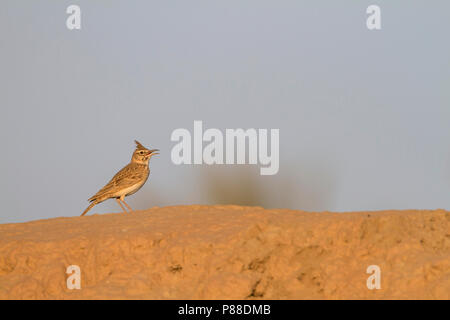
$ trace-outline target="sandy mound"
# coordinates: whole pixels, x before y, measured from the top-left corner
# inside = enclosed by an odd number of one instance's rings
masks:
[[[303,299],[308,298],[331,299],[395,299],[399,298],[450,299],[450,213],[442,210],[430,211],[398,211],[343,213],[311,213],[287,210],[267,210],[256,207],[222,206],[176,206],[152,209],[131,214],[114,214],[44,220],[26,223],[0,225],[0,298],[50,299],[111,298],[188,299]],[[77,264],[81,270],[81,290],[68,290],[66,284],[66,267]],[[369,290],[365,284],[369,276],[366,272],[368,265],[378,265],[381,270],[381,290]]]

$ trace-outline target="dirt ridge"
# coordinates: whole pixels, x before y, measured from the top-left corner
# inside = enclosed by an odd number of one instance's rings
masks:
[[[0,299],[336,299],[450,299],[450,212],[442,210],[414,210],[336,213],[328,212],[315,213],[282,209],[265,209],[258,207],[192,205],[155,208],[130,214],[110,214],[42,220],[25,223],[0,225]],[[369,290],[365,284],[369,276],[366,272],[368,265],[379,265],[381,272],[381,290]],[[75,264],[81,268],[81,290],[68,290],[66,268]]]

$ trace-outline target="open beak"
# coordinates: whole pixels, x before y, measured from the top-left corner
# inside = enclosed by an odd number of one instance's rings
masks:
[[[158,149],[151,149],[153,150],[148,150],[148,155],[157,155],[160,153],[156,152],[160,150]]]

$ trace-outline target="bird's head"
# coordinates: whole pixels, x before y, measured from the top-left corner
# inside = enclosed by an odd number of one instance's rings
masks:
[[[157,153],[158,149],[149,149],[145,148],[142,144],[135,140],[136,145],[136,149],[133,154],[132,158],[132,162],[138,163],[147,164],[152,156],[160,153]]]

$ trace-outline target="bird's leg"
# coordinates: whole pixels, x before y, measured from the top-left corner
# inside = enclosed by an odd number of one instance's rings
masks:
[[[124,212],[124,213],[128,213],[127,212],[123,206],[118,198],[116,198],[117,203],[118,203]]]
[[[124,203],[131,213],[132,210],[133,211],[131,207],[124,201],[125,195],[123,195],[120,197],[120,201]]]
[[[129,210],[131,212],[134,210],[123,200],[125,199],[120,199],[125,205]]]

